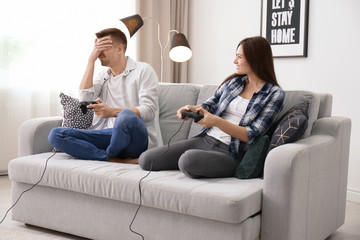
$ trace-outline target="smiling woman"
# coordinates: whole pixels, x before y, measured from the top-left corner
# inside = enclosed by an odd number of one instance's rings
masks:
[[[96,32],[109,27],[120,27],[118,19],[135,13],[135,0],[105,0],[100,2],[93,0],[79,0],[75,1],[69,0],[57,1],[35,0],[31,1],[19,0],[10,0],[1,2],[0,27],[0,109],[1,113],[0,124],[0,173],[6,173],[8,161],[17,156],[17,132],[21,123],[30,118],[45,116],[60,115],[59,91],[76,95],[87,61],[88,56],[93,46]],[[135,40],[131,40],[126,54],[135,57]],[[97,60],[95,72],[101,71],[101,65]]]

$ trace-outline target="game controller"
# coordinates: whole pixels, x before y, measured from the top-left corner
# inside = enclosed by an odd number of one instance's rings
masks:
[[[195,119],[194,120],[195,123],[201,120],[204,116],[204,115],[199,112],[186,111],[182,111],[182,118],[184,119],[188,117],[189,118]]]
[[[80,103],[80,108],[83,114],[86,114],[88,109],[87,106],[93,104],[98,104],[98,102],[92,101],[83,101],[81,102]]]

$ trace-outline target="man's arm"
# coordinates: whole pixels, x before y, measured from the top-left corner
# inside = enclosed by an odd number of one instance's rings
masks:
[[[155,118],[156,112],[158,109],[158,77],[153,69],[150,65],[146,64],[145,70],[141,73],[140,79],[138,95],[139,99],[139,106],[134,107],[129,109],[133,110],[144,122],[152,121]]]
[[[105,104],[102,100],[98,98],[94,101],[99,103],[97,104],[91,104],[86,107],[92,109],[93,109],[94,113],[98,116],[102,118],[116,117],[123,109],[121,108],[112,108]],[[135,107],[131,108],[130,109],[139,117],[140,117],[140,113],[139,110]]]
[[[105,37],[100,39],[95,39],[95,42],[94,47],[90,55],[86,69],[80,84],[80,89],[88,89],[92,87],[93,87],[93,79],[95,64],[95,62],[101,53],[106,50],[111,48],[112,46],[112,42],[109,37]]]

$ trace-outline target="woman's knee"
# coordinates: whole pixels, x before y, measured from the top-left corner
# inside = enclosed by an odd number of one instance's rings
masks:
[[[195,150],[189,150],[184,153],[183,153],[179,159],[178,164],[180,171],[184,173],[186,175],[192,178],[198,178],[200,177],[197,172],[199,167],[205,167],[203,166],[199,166],[199,164],[201,165],[196,159],[197,151]]]
[[[143,170],[147,170],[147,171],[151,170],[151,164],[152,166],[151,162],[153,161],[152,156],[149,152],[149,150],[148,150],[144,152],[139,156],[139,162],[138,160],[139,165]]]

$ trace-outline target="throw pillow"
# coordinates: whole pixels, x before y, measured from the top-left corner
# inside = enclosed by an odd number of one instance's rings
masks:
[[[308,115],[309,103],[310,102],[306,101],[295,106],[288,110],[281,119],[276,129],[273,134],[270,142],[269,151],[276,147],[287,143],[291,143],[296,141],[302,137],[305,132],[307,128],[308,122]]]
[[[65,93],[60,93],[60,102],[63,107],[63,120],[62,127],[65,127],[81,129],[87,129],[91,126],[93,118],[93,112],[90,108],[85,115],[82,113],[80,107],[80,103],[78,99],[70,97],[70,96],[63,94]]]
[[[264,165],[265,160],[267,153],[267,152],[269,145],[269,138],[266,134],[258,139],[254,142],[254,143],[250,145],[239,164],[235,172],[235,177],[239,178],[240,179],[244,179],[257,178],[262,176]]]

